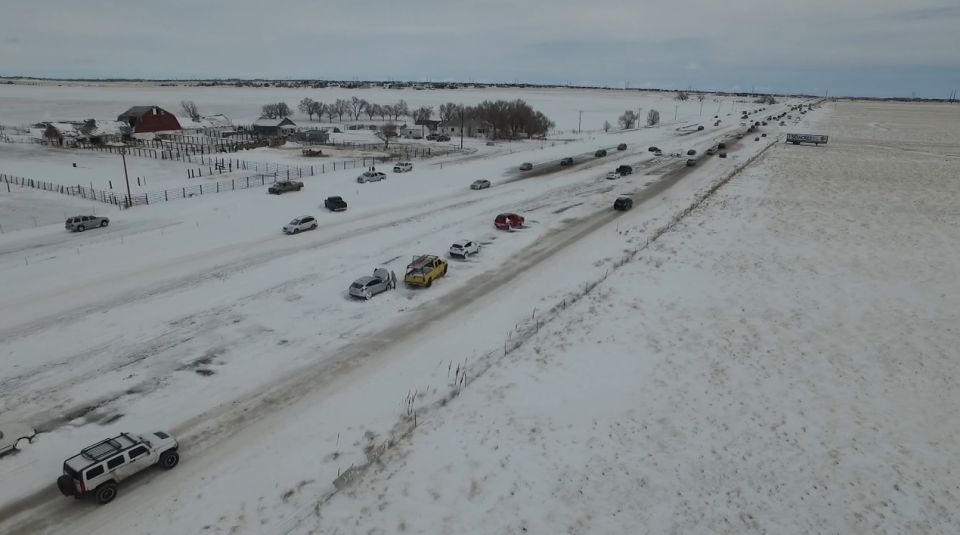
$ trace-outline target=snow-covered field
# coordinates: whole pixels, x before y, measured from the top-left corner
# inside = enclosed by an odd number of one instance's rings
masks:
[[[960,285],[960,221],[957,209],[960,136],[957,107],[844,104],[810,121],[833,138],[823,147],[776,146],[645,252],[615,271],[588,295],[480,377],[471,379],[452,403],[420,413],[417,430],[385,453],[363,479],[322,506],[295,533],[957,533],[960,529],[957,498],[960,427],[955,399],[960,365]],[[621,247],[629,248],[643,239],[644,215],[620,219]]]
[[[473,377],[527,329],[545,320],[606,274],[715,181],[777,141],[784,129],[770,127],[768,138],[731,140],[740,123],[683,134],[671,126],[614,133],[593,132],[570,141],[477,148],[486,152],[415,163],[415,171],[372,184],[355,184],[355,169],[311,177],[304,192],[275,196],[253,189],[109,212],[111,226],[78,234],[65,233],[58,214],[83,210],[75,197],[27,189],[0,190],[0,222],[13,221],[0,237],[0,356],[0,413],[3,421],[28,421],[41,431],[35,443],[0,461],[0,530],[4,533],[79,533],[259,533],[291,527],[329,491],[339,472],[364,462],[366,446],[377,447],[405,420],[409,395],[431,429],[449,413],[425,409],[445,395],[459,367],[468,371],[467,397],[500,372]],[[63,460],[81,447],[118,431],[143,431],[168,428],[181,439],[183,459],[176,471],[145,474],[123,483],[118,500],[103,509],[61,497],[53,486]],[[351,281],[383,265],[401,274],[412,255],[441,254],[459,237],[484,242],[480,257],[451,262],[448,275],[426,290],[399,289],[363,303],[348,300],[345,291]],[[695,168],[684,167],[684,158],[654,157],[646,148],[655,144],[667,152],[704,151],[723,139],[729,142],[729,158],[703,157]],[[317,215],[319,230],[283,237],[279,228],[295,216]],[[495,232],[492,217],[508,210],[525,215],[528,225],[514,232]],[[351,206],[346,213],[329,213],[320,207],[328,195],[342,195]],[[636,207],[625,215],[610,209],[615,197],[626,194],[634,196]],[[603,179],[607,171],[626,162],[638,172],[615,181]],[[621,106],[587,92],[582,108]],[[415,452],[418,441],[432,441],[431,434],[415,434],[396,451]],[[594,159],[593,151],[623,142],[629,150]],[[494,182],[490,190],[470,191],[467,185],[481,177]],[[538,165],[527,179],[515,170],[525,160]],[[552,164],[565,155],[579,157],[572,169]],[[370,472],[350,493],[383,476]],[[470,401],[461,397],[449,410],[468,410]],[[122,103],[124,91],[98,98]],[[228,103],[234,89],[226,89],[216,101]],[[354,503],[338,494],[345,515]],[[600,313],[579,313],[584,322]],[[506,363],[527,349],[510,352]],[[825,108],[810,117],[830,116]]]
[[[392,104],[402,99],[413,109],[425,105],[438,109],[440,104],[451,102],[472,105],[488,100],[509,100],[523,99],[552,119],[560,130],[600,131],[605,120],[615,125],[617,118],[626,110],[658,108],[664,122],[673,122],[675,114],[679,122],[700,121],[742,109],[746,104],[734,104],[735,97],[721,97],[715,103],[712,96],[702,104],[695,100],[676,102],[670,93],[663,94],[627,91],[529,88],[525,89],[396,90],[379,88],[365,89],[327,88],[313,89],[202,87],[146,87],[136,84],[109,84],[104,87],[73,85],[64,82],[63,86],[47,85],[0,85],[0,124],[19,126],[39,121],[97,118],[115,118],[130,107],[150,102],[179,114],[181,100],[194,100],[204,115],[223,114],[236,121],[256,119],[263,104],[285,101],[293,108],[305,97],[327,103],[356,96],[372,103]],[[310,124],[309,117],[298,112],[292,117],[297,123]],[[377,124],[381,119],[361,116],[361,124]]]

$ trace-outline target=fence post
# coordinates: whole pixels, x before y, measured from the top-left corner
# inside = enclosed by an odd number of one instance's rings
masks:
[[[182,187],[182,194],[183,198],[186,198],[185,190],[185,186],[183,189]]]

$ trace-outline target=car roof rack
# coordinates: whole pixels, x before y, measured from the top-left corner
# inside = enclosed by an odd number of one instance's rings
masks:
[[[91,461],[96,462],[103,460],[121,451],[124,447],[114,438],[109,438],[81,450],[81,455]]]

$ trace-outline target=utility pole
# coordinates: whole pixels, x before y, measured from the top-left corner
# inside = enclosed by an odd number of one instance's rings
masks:
[[[675,105],[675,121],[677,120],[678,112],[678,105]]]
[[[703,100],[701,100],[700,103],[700,114],[702,117],[703,105]]]
[[[719,115],[723,101],[721,99],[719,103],[718,102],[718,107],[717,114]]]
[[[128,195],[127,201],[128,209],[132,204],[132,197],[129,180],[127,167],[125,157],[126,148],[124,146],[120,151],[122,158],[125,177],[127,187]]]
[[[583,110],[579,111],[578,129],[578,133],[581,133],[582,131],[581,126],[582,128],[582,116]]]

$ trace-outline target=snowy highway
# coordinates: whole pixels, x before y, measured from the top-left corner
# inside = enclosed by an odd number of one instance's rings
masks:
[[[535,308],[596,279],[622,246],[603,239],[621,217],[662,221],[670,218],[716,177],[775,140],[731,142],[730,159],[703,158],[697,167],[684,167],[684,160],[652,156],[645,147],[656,143],[669,153],[694,148],[700,152],[742,129],[731,125],[677,137],[670,131],[643,130],[614,137],[630,148],[552,172],[551,165],[572,152],[587,154],[612,144],[605,138],[468,162],[443,170],[422,166],[381,183],[355,185],[353,170],[309,182],[303,192],[274,197],[252,190],[113,214],[108,232],[71,235],[52,225],[0,237],[0,271],[9,285],[0,298],[0,329],[4,358],[0,363],[0,408],[6,418],[32,422],[43,433],[31,449],[0,463],[0,478],[15,477],[22,484],[0,488],[0,530],[8,534],[55,533],[67,524],[73,533],[145,533],[160,526],[167,532],[194,532],[208,524],[251,532],[268,527],[326,490],[338,472],[358,460],[363,441],[386,434],[397,422],[406,392],[443,383],[420,384],[441,361],[457,362],[503,343],[501,338]],[[174,431],[183,445],[181,466],[168,473],[149,473],[125,484],[116,502],[103,509],[63,499],[52,485],[61,463],[78,446],[120,429],[142,431],[144,427]],[[412,255],[444,253],[459,237],[478,240],[485,245],[478,258],[450,262],[449,274],[429,289],[386,292],[367,302],[353,302],[345,295],[348,283],[382,265],[401,274]],[[320,229],[293,236],[280,236],[279,225],[305,212],[319,216]],[[493,229],[493,216],[509,210],[526,216],[526,227],[509,233]],[[325,196],[342,191],[351,208],[343,214],[318,210]],[[638,171],[616,181],[604,180],[605,170],[625,162]],[[521,160],[548,167],[549,174],[511,175]],[[465,189],[474,179],[513,176],[479,192]],[[617,195],[632,195],[637,203],[630,213],[610,209]],[[243,485],[250,480],[276,481],[269,489]],[[231,500],[219,499],[231,488]]]

